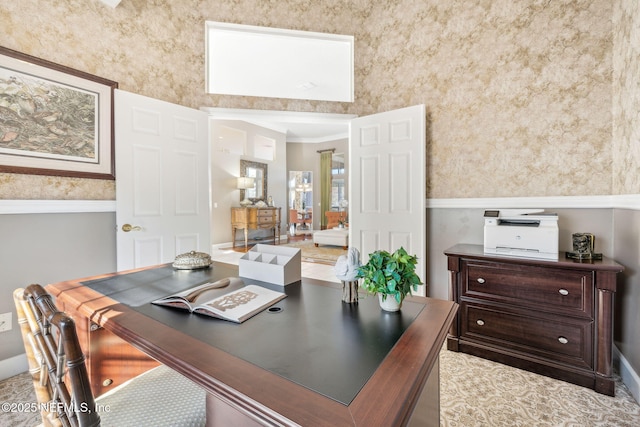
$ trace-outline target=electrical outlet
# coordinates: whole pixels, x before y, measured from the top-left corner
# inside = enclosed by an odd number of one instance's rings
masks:
[[[3,332],[8,331],[12,329],[12,314],[13,313],[9,312],[8,313],[4,313],[0,314],[0,332]]]

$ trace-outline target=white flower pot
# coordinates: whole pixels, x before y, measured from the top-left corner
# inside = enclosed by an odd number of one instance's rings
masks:
[[[400,310],[401,306],[402,303],[398,303],[393,295],[386,295],[386,299],[383,300],[383,294],[378,294],[378,295],[380,306],[383,310],[391,312],[395,312]]]

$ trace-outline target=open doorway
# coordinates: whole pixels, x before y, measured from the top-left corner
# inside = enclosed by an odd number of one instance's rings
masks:
[[[288,212],[289,216],[288,231],[290,235],[295,236],[306,234],[311,234],[313,227],[313,171],[295,171],[289,170],[288,192],[289,194]]]
[[[425,216],[426,173],[425,168],[425,105],[421,105],[357,118],[348,115],[265,111],[261,110],[207,109],[211,120],[222,119],[242,120],[284,132],[286,140],[286,170],[314,171],[314,209],[317,205],[315,194],[320,193],[316,185],[320,173],[315,171],[318,145],[333,146],[334,142],[324,142],[313,144],[298,143],[298,152],[294,155],[289,143],[295,142],[294,130],[304,126],[317,131],[318,127],[334,125],[348,131],[346,137],[342,134],[333,141],[343,138],[346,144],[345,153],[353,159],[345,159],[344,164],[350,181],[347,199],[349,206],[349,223],[348,244],[360,250],[364,262],[368,258],[367,254],[378,249],[390,250],[401,245],[424,261],[426,255]],[[282,199],[286,204],[288,172],[282,173]],[[311,162],[311,166],[290,167],[290,159],[294,158]],[[418,265],[422,279],[426,279],[425,261]],[[319,230],[316,213],[313,226]],[[281,161],[282,155],[276,151],[275,158]],[[410,147],[405,148],[401,142],[410,142]]]
[[[309,200],[305,204],[306,210],[311,211],[309,230],[320,230],[319,193],[319,157],[315,150],[330,146],[347,155],[348,151],[349,123],[356,115],[317,113],[312,113],[214,108],[203,108],[209,115],[211,121],[212,165],[212,244],[217,244],[229,241],[230,232],[223,226],[229,221],[228,208],[239,202],[239,191],[235,187],[235,166],[239,159],[253,160],[252,150],[248,147],[251,143],[252,133],[261,128],[260,134],[276,141],[273,161],[267,161],[269,168],[268,196],[272,197],[274,205],[282,208],[282,230],[288,230],[290,197],[288,183],[290,171],[306,171],[311,172],[310,190],[307,196]],[[233,143],[217,147],[221,142],[220,137],[230,139]],[[337,146],[333,141],[341,141]]]

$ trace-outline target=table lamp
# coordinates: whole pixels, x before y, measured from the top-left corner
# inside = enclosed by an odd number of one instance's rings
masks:
[[[245,198],[240,203],[241,206],[248,206],[252,204],[251,200],[248,199],[246,190],[249,189],[254,188],[255,184],[255,178],[249,177],[237,177],[237,188],[241,190],[245,190]]]

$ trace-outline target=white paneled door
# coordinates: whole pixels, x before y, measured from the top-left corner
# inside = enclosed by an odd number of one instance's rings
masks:
[[[426,144],[425,105],[419,105],[392,111],[353,119],[351,123],[350,156],[350,186],[349,209],[350,245],[359,249],[364,264],[368,259],[368,254],[379,249],[393,251],[402,246],[411,254],[418,257],[417,273],[424,283],[426,279],[426,214],[424,201],[426,197]],[[426,286],[421,286],[418,293],[424,296]]]
[[[118,271],[170,262],[179,254],[194,250],[210,253],[210,240],[208,119],[205,112],[122,91],[116,89],[115,98],[116,180],[117,265]]]

